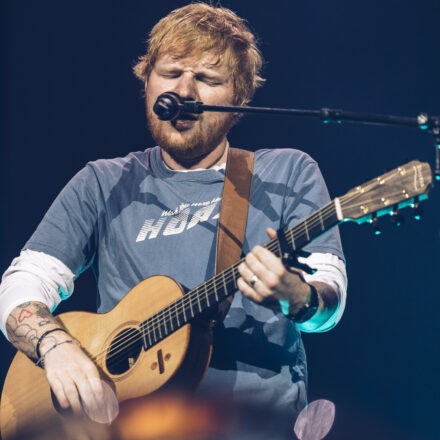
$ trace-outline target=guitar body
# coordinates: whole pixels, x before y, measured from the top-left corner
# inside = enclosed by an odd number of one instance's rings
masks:
[[[212,337],[209,326],[185,325],[146,351],[142,347],[142,338],[133,352],[121,353],[125,358],[116,366],[109,361],[108,352],[116,342],[139,335],[139,325],[147,318],[153,315],[183,295],[183,291],[178,283],[166,276],[154,276],[142,281],[131,290],[116,307],[106,314],[98,314],[83,312],[71,312],[59,315],[58,318],[73,337],[80,341],[81,345],[97,364],[102,376],[114,390],[119,401],[146,395],[171,386],[192,390],[199,384],[209,363],[211,352]],[[51,391],[42,368],[38,367],[23,354],[18,351],[9,369],[3,388],[0,410],[1,433],[4,440],[8,439],[28,426],[36,426],[44,420],[53,417],[62,417],[53,401]]]

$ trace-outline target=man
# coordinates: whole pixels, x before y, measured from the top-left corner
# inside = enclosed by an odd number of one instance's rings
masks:
[[[136,75],[144,81],[148,126],[158,146],[117,159],[92,162],[77,174],[62,191],[31,238],[3,276],[0,292],[0,325],[10,341],[32,359],[43,363],[50,386],[62,407],[81,411],[81,400],[89,408],[102,406],[103,392],[94,363],[52,317],[50,310],[73,292],[73,280],[91,265],[97,278],[99,313],[111,310],[135,284],[151,275],[166,274],[191,289],[214,274],[216,230],[228,148],[227,133],[236,120],[236,115],[208,112],[198,116],[184,115],[171,122],[160,121],[152,111],[157,96],[171,90],[183,98],[215,105],[241,105],[249,102],[262,80],[259,75],[262,61],[253,36],[242,20],[229,10],[198,3],[175,10],[159,22],[151,31],[147,53],[134,68]],[[296,150],[261,150],[256,152],[244,249],[246,259],[239,269],[241,275],[231,308],[223,323],[215,329],[213,359],[200,388],[201,392],[219,389],[235,398],[257,400],[297,412],[305,404],[307,375],[300,331],[326,331],[336,324],[342,313],[345,301],[345,270],[338,232],[334,230],[313,242],[306,250],[312,253],[306,261],[318,271],[309,277],[298,270],[286,268],[274,254],[260,246],[280,228],[288,228],[327,202],[328,195],[317,165],[309,156]],[[319,308],[304,322],[295,324],[313,299],[317,298]],[[283,306],[270,308],[260,303],[268,299]]]

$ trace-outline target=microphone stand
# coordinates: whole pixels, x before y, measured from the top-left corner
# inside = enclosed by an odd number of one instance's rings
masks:
[[[431,116],[425,113],[421,113],[416,117],[405,117],[390,115],[370,114],[349,112],[338,109],[322,108],[319,110],[313,110],[278,108],[242,106],[228,106],[206,105],[201,102],[191,101],[186,101],[174,92],[166,92],[159,96],[153,108],[154,111],[161,120],[171,120],[176,118],[181,114],[200,114],[205,111],[239,113],[268,114],[318,118],[324,123],[330,123],[355,122],[371,125],[379,125],[409,127],[418,129],[432,135],[435,151],[435,164],[434,175],[436,180],[440,181],[440,116]]]

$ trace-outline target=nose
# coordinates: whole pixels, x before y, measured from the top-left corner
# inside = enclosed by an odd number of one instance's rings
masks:
[[[196,81],[193,72],[184,72],[179,78],[179,80],[174,90],[181,98],[193,100],[198,100],[198,94],[196,85]]]

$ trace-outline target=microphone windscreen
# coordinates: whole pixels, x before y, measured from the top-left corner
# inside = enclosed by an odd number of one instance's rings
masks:
[[[175,119],[180,113],[180,105],[182,101],[179,95],[173,92],[167,92],[160,95],[157,99],[153,107],[153,111],[155,112],[159,119],[164,121],[171,120]]]

